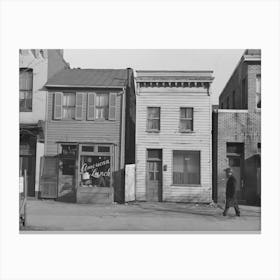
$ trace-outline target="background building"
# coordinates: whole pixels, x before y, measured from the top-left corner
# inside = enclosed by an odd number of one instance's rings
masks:
[[[62,69],[68,68],[69,66],[63,58],[63,50],[29,49],[21,49],[19,52],[19,112],[20,134],[20,176],[22,176],[25,168],[27,170],[28,196],[34,196],[38,193],[39,187],[39,179],[40,159],[44,153],[44,129],[46,105],[46,93],[42,88],[49,77],[50,77]]]
[[[211,126],[211,95],[212,71],[136,71],[137,92],[136,121],[136,200],[157,201],[196,202],[210,202],[212,198],[212,181]]]
[[[124,202],[124,167],[126,163],[134,163],[135,157],[135,93],[133,73],[132,69],[67,69],[61,71],[48,80],[45,87],[48,91],[47,106],[45,157],[42,166],[42,174],[40,188],[40,197],[55,198],[66,201],[76,201],[82,203],[109,203],[115,201]]]
[[[260,204],[261,194],[261,50],[246,50],[229,80],[226,85],[219,98],[219,109],[213,111],[213,183],[214,191],[213,200],[220,202],[224,201],[225,197],[225,174],[223,170],[229,166],[233,169],[234,175],[237,179],[238,183],[237,187],[239,202],[247,204]]]

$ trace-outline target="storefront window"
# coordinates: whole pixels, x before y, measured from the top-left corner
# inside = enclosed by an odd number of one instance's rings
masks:
[[[198,151],[173,151],[173,184],[179,185],[196,184],[200,184],[200,152]]]
[[[93,187],[110,187],[110,179],[111,175],[110,164],[110,156],[98,156],[96,155],[92,156],[88,156],[84,155],[86,156],[81,156],[80,163],[81,171],[80,169],[81,175],[81,184],[82,186]]]

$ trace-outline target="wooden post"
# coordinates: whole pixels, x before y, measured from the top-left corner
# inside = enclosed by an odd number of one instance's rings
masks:
[[[27,202],[27,171],[25,168],[24,173],[24,226],[28,225],[27,224],[26,206]]]

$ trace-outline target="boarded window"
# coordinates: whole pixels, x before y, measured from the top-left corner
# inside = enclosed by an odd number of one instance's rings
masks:
[[[109,120],[116,120],[116,108],[117,94],[115,93],[110,93],[109,98],[110,99],[109,102]]]
[[[98,119],[108,120],[109,110],[109,94],[107,93],[97,93],[96,96],[96,100],[95,98],[96,103],[95,110],[95,118]]]
[[[261,108],[261,74],[258,74],[256,77],[256,104],[257,108]]]
[[[82,120],[83,118],[83,101],[84,93],[82,92],[77,92],[76,95],[76,102],[75,115],[75,119],[78,120]]]
[[[32,110],[32,102],[33,82],[33,70],[31,69],[26,68],[22,68],[20,69],[19,78],[19,88],[20,112],[31,112]]]
[[[200,151],[173,151],[173,184],[178,185],[196,184],[200,184]]]
[[[159,131],[160,129],[160,107],[148,107],[147,110],[147,130],[150,131]]]
[[[193,131],[193,108],[180,108],[180,131]]]
[[[90,92],[89,94],[88,92],[88,96],[87,113],[87,120],[94,120],[95,118],[95,102],[96,96],[95,98],[96,94],[94,92]]]

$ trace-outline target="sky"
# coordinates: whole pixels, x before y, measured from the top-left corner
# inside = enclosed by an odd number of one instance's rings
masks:
[[[213,70],[214,80],[212,86],[212,104],[218,104],[218,98],[234,70],[244,51],[243,49],[203,49],[199,50],[181,49],[175,49],[171,50],[165,49],[138,49],[102,49],[104,50],[93,49],[89,50],[85,49],[64,49],[64,57],[66,61],[70,63],[71,68],[107,68],[114,69],[127,68],[129,67],[135,70]]]

